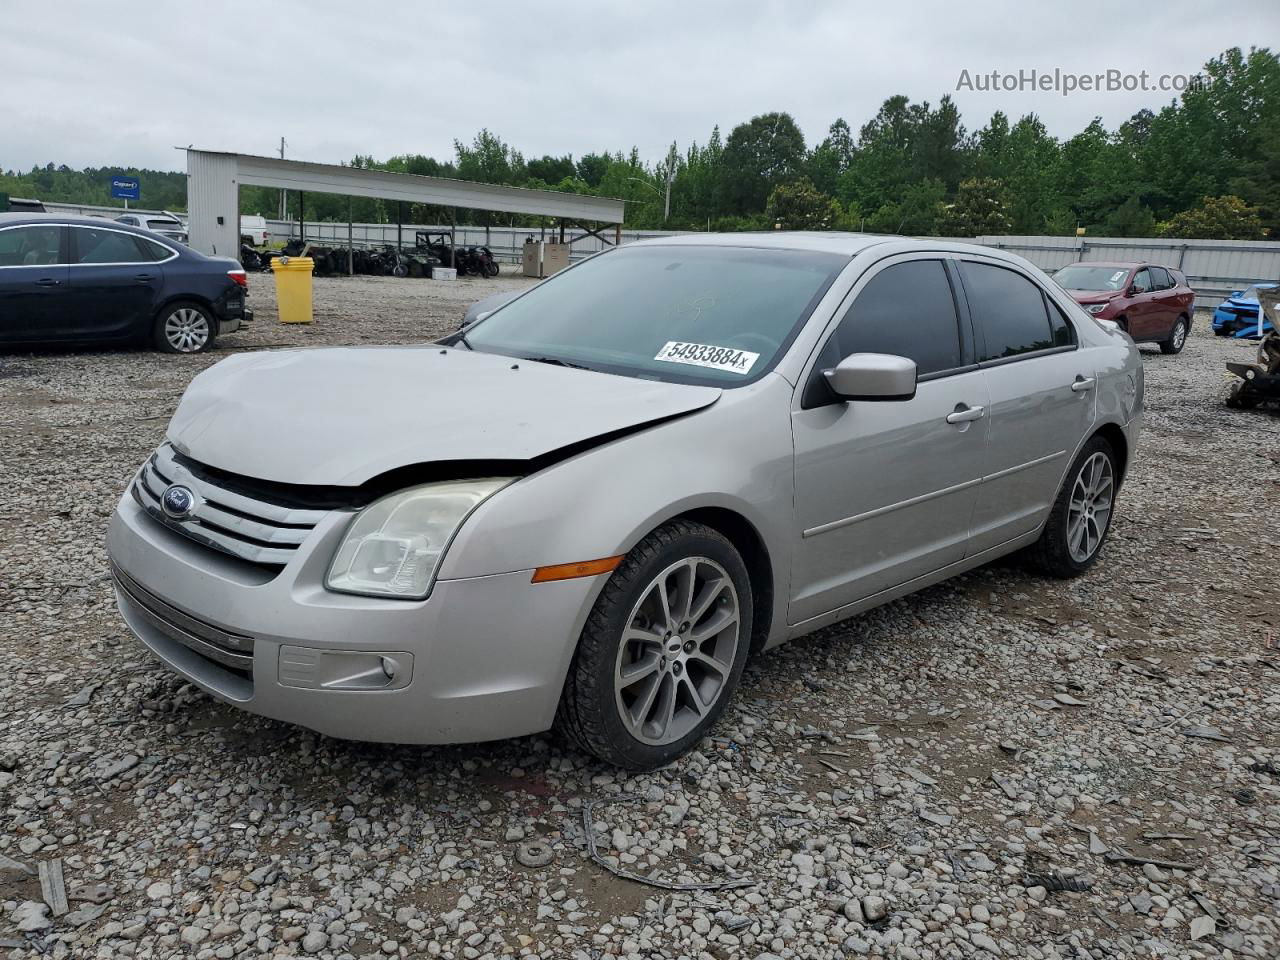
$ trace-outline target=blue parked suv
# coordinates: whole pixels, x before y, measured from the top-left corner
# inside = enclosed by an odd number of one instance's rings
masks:
[[[1258,339],[1258,327],[1259,307],[1258,290],[1263,289],[1272,289],[1280,285],[1273,283],[1258,283],[1250,286],[1241,291],[1235,291],[1215,309],[1212,321],[1212,328],[1215,334],[1221,336],[1232,336],[1243,339]],[[1264,320],[1262,333],[1268,333],[1272,328],[1271,322]]]
[[[0,214],[0,345],[9,346],[61,342],[141,341],[171,353],[197,353],[208,349],[220,334],[233,332],[253,316],[246,304],[247,277],[238,261],[211,258],[150,232],[103,219],[42,214]]]

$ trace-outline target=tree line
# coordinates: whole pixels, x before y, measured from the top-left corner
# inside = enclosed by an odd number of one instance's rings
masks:
[[[407,154],[380,161],[357,154],[350,166],[620,198],[628,201],[627,226],[645,229],[833,229],[943,236],[1074,234],[1081,227],[1091,236],[1155,236],[1230,239],[1280,239],[1280,57],[1264,48],[1230,49],[1207,61],[1200,83],[1157,111],[1142,109],[1111,131],[1098,119],[1065,141],[1052,137],[1035,113],[1013,119],[997,111],[980,130],[966,130],[956,103],[946,94],[935,105],[892,96],[855,132],[844,119],[835,119],[822,141],[808,146],[795,120],[785,112],[764,113],[734,127],[726,137],[714,128],[705,143],[671,148],[659,163],[642,163],[637,150],[528,158],[493,132],[484,129],[468,143],[456,141],[452,159]],[[142,179],[141,207],[185,208],[184,174],[102,168],[77,171],[51,165],[24,174],[0,173],[0,192],[80,203],[105,203],[109,173],[137,173]],[[533,227],[540,218],[308,193],[304,201],[306,219],[372,222],[450,222]],[[274,217],[280,212],[279,190],[245,186],[241,191],[242,212]],[[289,196],[289,216],[297,217],[298,197]]]

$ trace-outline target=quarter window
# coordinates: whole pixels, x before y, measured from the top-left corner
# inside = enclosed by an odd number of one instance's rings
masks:
[[[857,296],[839,325],[833,338],[838,355],[832,358],[832,364],[853,353],[879,353],[905,357],[916,361],[918,375],[923,376],[961,366],[961,348],[958,323],[953,296],[944,266],[940,260],[919,260],[891,265],[874,276]]]
[[[142,237],[133,237],[134,240],[142,252],[143,259],[155,262],[166,260],[173,255],[172,251],[163,245]]]
[[[1075,338],[1074,329],[1064,313],[1051,299],[1046,298],[1048,304],[1050,323],[1053,336],[1053,346],[1058,347],[1068,347],[1075,345]]]
[[[76,245],[75,264],[103,264],[148,262],[153,258],[144,255],[133,235],[117,231],[86,228],[72,230]]]
[[[40,266],[56,264],[63,262],[59,256],[62,227],[54,225],[40,225],[14,228],[0,232],[0,266]]]
[[[1039,287],[1013,270],[965,260],[962,264],[965,292],[972,315],[983,331],[985,343],[979,359],[985,361],[1006,358],[1055,347],[1055,335],[1050,325],[1044,295]]]

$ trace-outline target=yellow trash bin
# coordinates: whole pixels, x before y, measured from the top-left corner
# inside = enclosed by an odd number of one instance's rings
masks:
[[[313,320],[312,297],[312,279],[314,259],[302,257],[277,257],[272,259],[272,269],[274,274],[277,294],[279,320],[283,323],[296,323],[309,324]]]

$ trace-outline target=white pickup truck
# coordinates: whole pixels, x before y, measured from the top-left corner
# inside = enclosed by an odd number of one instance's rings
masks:
[[[255,247],[261,247],[266,245],[269,237],[269,232],[265,218],[261,216],[249,215],[241,215],[240,220],[241,241]]]

